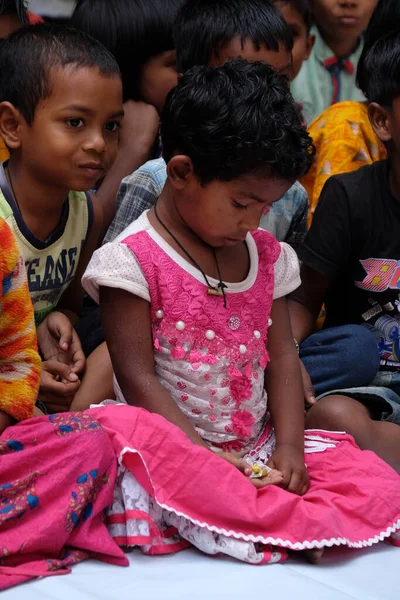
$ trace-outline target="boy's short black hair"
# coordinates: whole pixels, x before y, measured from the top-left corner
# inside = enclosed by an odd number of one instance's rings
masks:
[[[18,19],[21,25],[28,24],[28,20],[26,4],[25,0],[0,0],[0,16],[5,15],[15,15]]]
[[[176,14],[184,0],[79,0],[72,16],[70,24],[77,29],[84,31],[102,42],[115,57],[121,70],[124,92],[124,100],[132,99],[140,101],[139,86],[142,66],[151,58],[175,48],[172,32]]]
[[[369,102],[375,102],[390,109],[394,99],[400,95],[400,28],[383,36],[370,46],[363,55],[358,67],[357,80],[358,85],[365,95]]]
[[[400,18],[400,4],[399,0],[379,0],[369,22],[367,29],[364,34],[364,50],[365,52],[379,39],[385,35],[399,28]]]
[[[117,64],[111,53],[99,42],[86,34],[67,27],[56,25],[41,24],[24,27],[11,34],[0,46],[0,102],[8,101],[17,108],[29,124],[33,123],[35,109],[40,99],[48,97],[51,93],[51,69],[56,68],[62,68],[70,65],[80,68],[97,68],[102,75],[120,77],[120,72]]]
[[[223,47],[233,39],[239,36],[243,42],[250,39],[258,50],[262,47],[277,51],[282,44],[289,53],[293,49],[293,40],[291,32],[280,13],[270,0],[187,0],[179,12],[176,21],[174,29],[174,36],[177,55],[177,67],[179,72],[183,73],[195,65],[208,65],[213,56],[217,56]]]
[[[291,95],[287,78],[278,74],[269,65],[259,62],[250,63],[239,58],[219,67],[198,66],[191,69],[183,76],[177,87],[169,93],[161,122],[161,128],[164,158],[167,162],[177,153],[189,156],[193,163],[194,171],[203,185],[213,180],[230,181],[251,173],[292,182],[306,173],[311,165],[314,149],[311,138],[302,124],[302,119],[299,109]]]
[[[284,5],[288,5],[292,6],[297,13],[301,16],[306,26],[308,34],[310,32],[313,22],[313,17],[310,5],[309,0],[272,0],[274,4],[279,5],[279,4]]]

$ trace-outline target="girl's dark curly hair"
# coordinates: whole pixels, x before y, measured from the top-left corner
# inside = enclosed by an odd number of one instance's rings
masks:
[[[185,154],[191,158],[195,172],[203,185],[213,180],[230,181],[243,175],[251,173],[292,182],[304,175],[310,167],[315,150],[310,137],[302,123],[300,111],[291,95],[287,78],[278,74],[267,64],[259,62],[249,63],[240,58],[215,68],[202,66],[192,68],[185,74],[176,88],[169,93],[162,119],[162,134],[164,158],[168,162],[174,154]]]

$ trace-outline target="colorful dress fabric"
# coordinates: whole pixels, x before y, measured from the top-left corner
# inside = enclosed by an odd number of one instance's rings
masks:
[[[327,180],[333,175],[354,171],[361,167],[387,158],[386,148],[376,135],[369,121],[367,104],[349,101],[335,104],[323,112],[309,127],[309,133],[316,148],[316,155],[313,163],[308,173],[302,178],[302,183],[308,193],[309,201],[309,225],[311,223],[321,192]]]
[[[0,277],[1,293],[0,316],[0,409],[17,420],[22,420],[33,416],[33,410],[38,394],[41,363],[37,348],[32,304],[30,299],[23,259],[20,253],[12,232],[4,221],[0,218]]]
[[[0,590],[25,582],[32,578],[68,574],[71,566],[90,557],[119,565],[128,565],[128,560],[109,535],[104,520],[104,509],[112,502],[116,471],[115,454],[109,437],[100,424],[87,414],[67,413],[48,417],[30,419],[7,429],[0,437]]]
[[[95,416],[113,437],[114,447],[120,466],[113,504],[108,515],[111,533],[120,544],[140,547],[149,554],[171,553],[191,543],[209,554],[221,552],[251,563],[277,562],[286,558],[286,548],[297,550],[344,544],[353,547],[367,546],[388,537],[400,527],[400,511],[396,495],[400,490],[400,477],[372,453],[360,451],[348,435],[308,430],[305,436],[305,458],[312,482],[309,492],[302,498],[274,486],[257,491],[239,471],[216,456],[219,451],[245,451],[248,464],[264,466],[275,449],[275,435],[268,410],[268,401],[264,386],[264,377],[269,359],[266,347],[273,299],[287,295],[300,284],[298,263],[294,250],[260,229],[246,237],[250,260],[248,277],[240,283],[226,283],[226,309],[221,298],[209,295],[201,273],[172,249],[154,229],[145,213],[115,242],[104,246],[95,253],[83,279],[87,291],[97,300],[100,286],[121,288],[146,300],[150,303],[156,376],[211,450],[193,445],[181,431],[160,417],[132,407],[111,404],[92,410]],[[125,403],[121,390],[115,381],[117,403]]]

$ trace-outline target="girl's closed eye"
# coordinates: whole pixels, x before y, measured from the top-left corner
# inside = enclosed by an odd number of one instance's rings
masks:
[[[240,203],[233,199],[233,206],[241,210],[246,210],[248,207],[248,205],[244,205]]]

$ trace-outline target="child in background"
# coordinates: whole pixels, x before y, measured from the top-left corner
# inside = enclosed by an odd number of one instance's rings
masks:
[[[0,45],[0,132],[11,152],[10,159],[0,167],[0,216],[6,220],[18,240],[27,269],[29,287],[35,311],[39,347],[44,361],[40,394],[61,405],[78,390],[85,365],[85,358],[73,326],[81,309],[83,294],[80,279],[98,242],[101,223],[101,212],[97,202],[82,190],[89,190],[100,177],[106,173],[117,153],[119,125],[122,119],[122,88],[119,69],[112,55],[98,42],[82,32],[57,26],[35,25],[15,32]]]
[[[116,196],[122,179],[150,159],[160,156],[161,152],[158,133],[159,125],[159,116],[168,93],[177,83],[176,56],[172,34],[172,30],[177,11],[184,0],[82,0],[78,0],[76,7],[71,19],[71,26],[87,33],[103,43],[108,50],[114,55],[121,70],[124,99],[124,124],[119,136],[119,151],[115,162],[103,181],[97,193],[97,197],[103,208],[103,238],[114,216]]]
[[[42,21],[42,19],[31,13],[27,12],[24,0],[0,0],[0,44],[9,35],[20,27],[29,23],[33,24]],[[3,140],[0,135],[0,162],[1,162],[7,159],[9,155],[7,148]]]
[[[335,104],[323,112],[309,127],[309,132],[316,147],[316,155],[310,171],[303,177],[302,182],[308,193],[310,203],[309,220],[310,224],[322,190],[327,180],[333,175],[354,171],[361,167],[387,158],[387,149],[373,129],[368,116],[368,103],[347,101]],[[378,3],[364,36],[364,49],[359,62],[359,69],[368,50],[379,38],[397,27],[400,17],[400,3],[396,0],[386,0]]]
[[[315,40],[315,36],[310,33],[312,25],[312,15],[309,3],[309,0],[274,0],[274,3],[282,15],[291,30],[293,38],[291,81],[295,80],[300,71],[304,61],[309,59]]]
[[[302,286],[291,295],[290,310],[293,333],[300,344],[314,346],[314,355],[303,361],[306,368],[316,360],[325,359],[325,370],[314,371],[324,380],[329,370],[338,372],[337,384],[308,412],[308,426],[348,431],[362,448],[374,451],[400,473],[400,360],[399,277],[400,245],[398,232],[400,228],[400,137],[400,29],[381,37],[367,51],[359,65],[358,81],[369,102],[369,116],[375,133],[388,149],[388,160],[380,161],[351,173],[331,177],[325,185],[308,235],[299,255],[302,262]],[[312,333],[316,317],[323,302],[326,307],[325,330],[305,339]],[[376,369],[365,367],[372,350]],[[358,383],[345,381],[357,375],[364,379]],[[314,385],[319,382],[311,376]],[[344,332],[353,331],[350,337]]]
[[[290,30],[276,8],[267,0],[186,0],[178,14],[174,30],[178,72],[183,73],[195,65],[222,65],[226,60],[240,56],[249,61],[260,60],[272,65],[277,71],[290,77],[292,72],[292,57],[293,41]],[[105,238],[105,242],[113,240],[146,209],[152,206],[161,192],[166,179],[166,168],[163,160],[146,163],[138,172],[129,176],[122,181],[118,195],[116,215]],[[296,182],[280,201],[273,205],[270,212],[262,218],[261,226],[273,234],[278,240],[287,242],[294,247],[300,246],[307,232],[308,199],[302,187]]]
[[[33,416],[39,388],[40,370],[41,361],[37,351],[36,336],[33,314],[33,309],[27,284],[24,262],[12,233],[4,220],[0,219],[0,283],[1,287],[0,336],[0,434],[16,420],[19,421]]]
[[[307,122],[310,123],[332,104],[345,100],[362,101],[366,99],[356,85],[356,70],[363,46],[362,35],[379,0],[310,0],[315,22],[312,32],[315,36],[315,44],[309,60],[303,66],[292,86],[292,91],[294,96],[302,106]]]
[[[130,545],[148,545],[142,522],[150,529],[149,553],[166,553],[182,547],[182,541],[168,538],[165,528],[176,526],[183,537],[209,553],[223,552],[250,562],[276,562],[285,556],[284,547],[317,549],[310,558],[317,560],[325,544],[368,544],[387,535],[398,515],[399,476],[373,453],[361,453],[347,435],[304,431],[304,408],[299,361],[293,340],[285,295],[299,285],[299,265],[294,250],[257,227],[261,217],[310,166],[313,148],[285,79],[264,63],[235,60],[215,68],[204,66],[189,70],[169,96],[162,118],[162,140],[169,175],[159,200],[116,240],[96,251],[82,280],[87,290],[100,303],[108,345],[115,370],[117,400],[130,405],[97,407],[93,412],[125,449],[120,462],[128,467],[117,486],[110,523],[127,524]],[[274,553],[262,543],[266,539],[280,547]],[[114,529],[120,540],[126,540],[120,524]],[[248,481],[254,467],[262,477]]]

